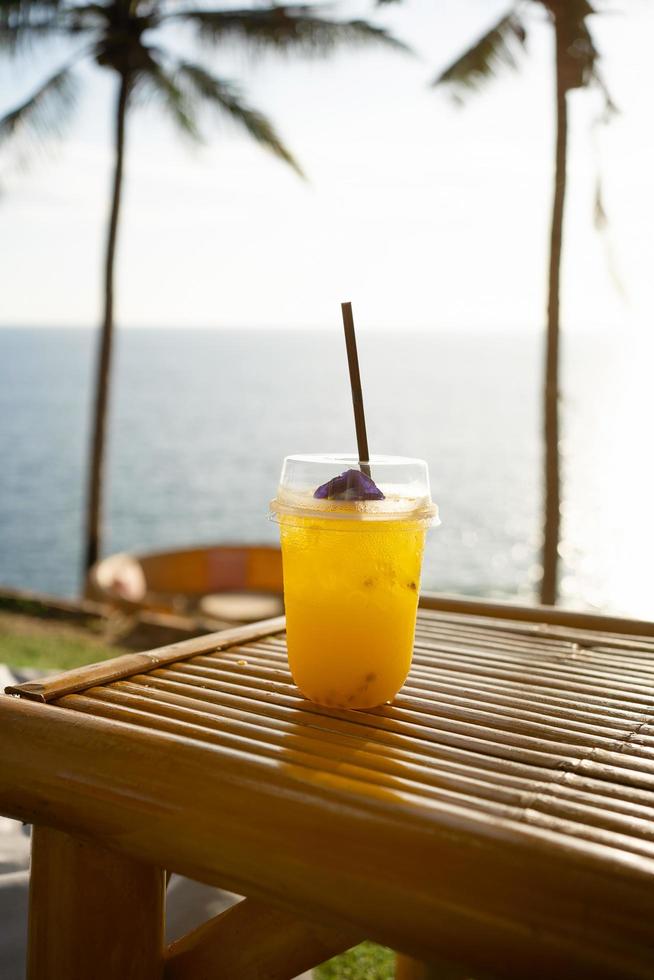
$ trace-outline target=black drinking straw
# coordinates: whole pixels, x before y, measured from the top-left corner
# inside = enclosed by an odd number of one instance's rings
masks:
[[[356,431],[359,465],[361,471],[370,478],[371,474],[363,401],[352,307],[350,302],[341,303],[349,371]]]

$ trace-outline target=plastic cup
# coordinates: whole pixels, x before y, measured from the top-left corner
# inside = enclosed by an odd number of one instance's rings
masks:
[[[405,682],[411,663],[426,528],[438,522],[437,509],[431,500],[427,466],[423,460],[379,455],[370,460],[370,475],[385,497],[378,500],[315,499],[314,490],[346,470],[360,468],[355,455],[298,455],[285,458],[277,497],[271,503],[271,517],[280,524],[289,665],[294,681],[304,696],[322,705],[366,709],[391,701]]]

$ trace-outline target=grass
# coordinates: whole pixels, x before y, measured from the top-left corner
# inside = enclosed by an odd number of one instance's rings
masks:
[[[43,621],[31,617],[0,612],[0,663],[5,663],[11,667],[28,667],[38,670],[65,670],[118,655],[123,651],[105,643],[90,632],[78,627]]]
[[[30,615],[9,614],[0,610],[0,662],[15,667],[29,667],[41,671],[70,669],[120,654],[121,650],[107,645],[89,631],[77,626],[42,620]],[[365,942],[313,970],[316,980],[394,980],[394,957],[391,951],[370,942]]]
[[[318,980],[394,980],[394,954],[390,950],[370,942],[365,942],[345,953],[336,957],[314,970],[314,977]]]

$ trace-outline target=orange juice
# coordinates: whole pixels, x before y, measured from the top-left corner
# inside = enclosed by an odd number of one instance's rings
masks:
[[[390,701],[404,684],[411,662],[426,522],[417,520],[350,521],[331,517],[280,517],[289,665],[297,687],[308,698],[322,705],[364,709]]]
[[[327,706],[366,709],[391,701],[405,682],[411,663],[423,552],[427,528],[438,524],[438,510],[431,497],[427,464],[421,459],[391,456],[373,456],[364,464],[351,454],[304,454],[285,457],[277,493],[270,505],[271,518],[280,524],[289,664],[296,686],[308,699]]]

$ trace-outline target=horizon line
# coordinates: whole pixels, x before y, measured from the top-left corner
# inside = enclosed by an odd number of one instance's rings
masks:
[[[546,331],[546,324],[522,323],[513,322],[504,324],[419,324],[400,325],[394,324],[357,324],[357,333],[369,333],[373,332],[401,334],[405,332],[438,334],[461,332],[491,335],[499,333],[530,333],[539,334]],[[209,324],[127,324],[115,325],[115,331],[176,331],[231,332],[242,331],[275,332],[330,332],[341,326],[336,316],[333,322],[322,324],[249,324],[245,325]],[[100,325],[79,323],[66,324],[60,323],[0,323],[0,330],[71,330],[89,332],[100,332]],[[623,324],[615,322],[602,322],[562,326],[562,332],[591,333],[622,328]]]

